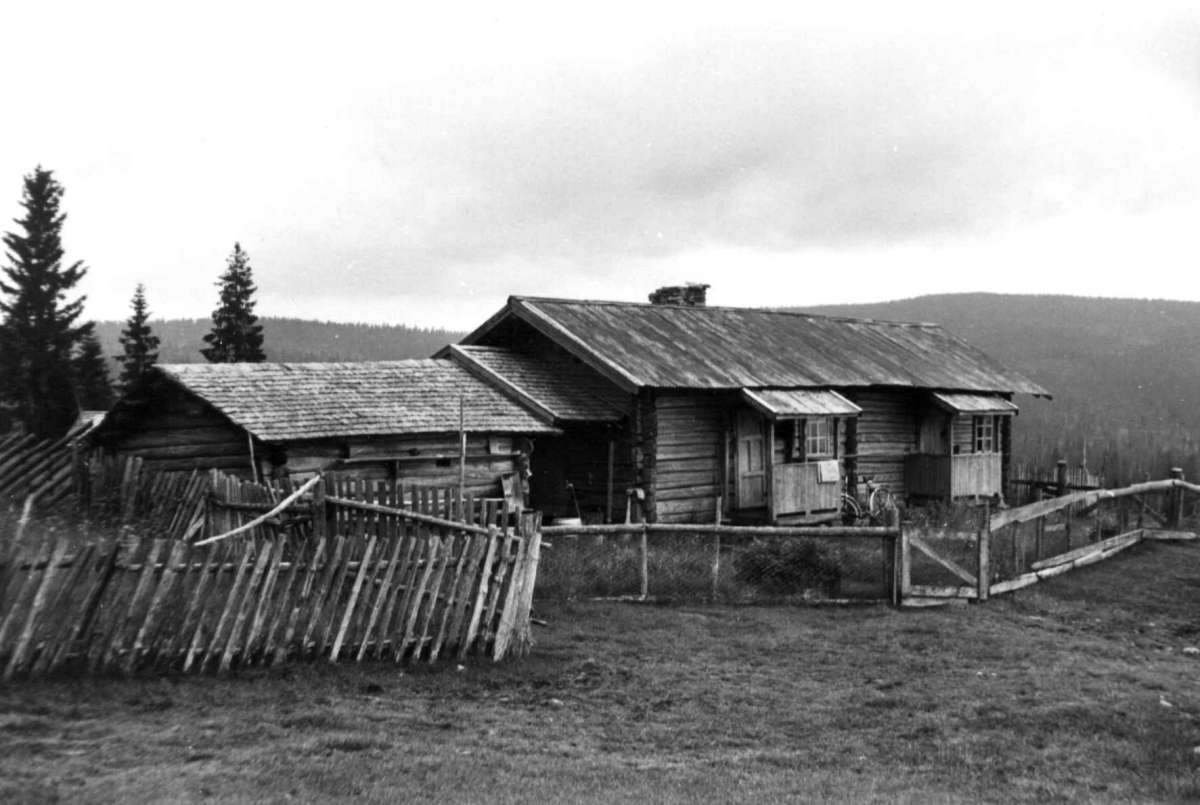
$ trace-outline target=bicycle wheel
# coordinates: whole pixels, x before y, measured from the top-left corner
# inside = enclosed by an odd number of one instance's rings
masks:
[[[841,496],[841,517],[843,525],[852,525],[862,519],[863,515],[861,504],[853,496],[843,493]]]
[[[881,485],[872,490],[868,503],[868,511],[872,520],[883,521],[889,512],[898,508],[894,497],[886,486]]]

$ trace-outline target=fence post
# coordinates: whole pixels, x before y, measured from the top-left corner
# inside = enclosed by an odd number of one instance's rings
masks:
[[[320,539],[327,535],[325,478],[314,486],[312,504],[312,535],[314,539]]]
[[[1056,466],[1056,495],[1061,497],[1068,493],[1067,468],[1067,461],[1064,459],[1058,459]]]
[[[711,598],[714,603],[718,600],[719,586],[720,562],[721,537],[719,532],[715,532],[713,540],[713,552],[712,575]],[[723,497],[717,496],[715,520],[717,526],[721,526]]]
[[[1183,519],[1183,489],[1175,485],[1171,490],[1168,526],[1173,529],[1180,529]],[[1175,467],[1170,469],[1170,477],[1174,480],[1184,481],[1184,473],[1182,468]]]
[[[641,581],[640,596],[643,601],[648,598],[649,577],[648,562],[648,532],[644,518],[641,527]]]
[[[895,533],[883,538],[882,543],[883,575],[888,597],[894,605],[898,605],[898,585],[896,581],[897,563],[897,538]],[[900,513],[898,508],[892,508],[887,511],[887,528],[897,533],[900,529]]]
[[[991,538],[990,515],[990,503],[984,503],[984,519],[979,531],[978,542],[977,597],[980,602],[988,600],[990,589],[990,550]]]

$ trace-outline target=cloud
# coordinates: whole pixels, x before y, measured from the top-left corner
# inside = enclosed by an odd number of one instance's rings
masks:
[[[40,161],[57,169],[67,186],[68,250],[88,259],[93,316],[121,316],[135,281],[147,281],[153,307],[164,314],[205,316],[216,301],[212,285],[235,238],[250,251],[263,297],[262,312],[468,324],[511,292],[641,297],[657,279],[719,277],[719,261],[737,260],[737,282],[766,288],[759,303],[776,301],[789,276],[822,261],[884,278],[906,259],[944,266],[946,274],[924,280],[934,289],[959,281],[937,255],[1015,254],[1012,244],[1080,237],[1093,224],[1167,215],[1200,203],[1200,120],[1196,15],[1185,6],[1089,5],[1085,8],[1006,7],[989,18],[942,5],[781,11],[751,4],[737,10],[689,7],[688,13],[617,7],[581,19],[560,8],[462,14],[460,9],[403,19],[357,4],[334,17],[317,7],[217,9],[182,18],[161,9],[130,13],[84,11],[59,30],[71,59],[53,63],[39,86],[20,89],[11,107],[29,110],[24,125],[5,129],[0,168],[15,201],[21,174]],[[15,62],[37,56],[22,43]]]

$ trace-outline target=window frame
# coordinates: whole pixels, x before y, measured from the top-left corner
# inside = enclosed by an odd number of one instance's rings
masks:
[[[998,432],[995,415],[975,415],[972,419],[972,453],[977,454],[994,454],[998,452]]]

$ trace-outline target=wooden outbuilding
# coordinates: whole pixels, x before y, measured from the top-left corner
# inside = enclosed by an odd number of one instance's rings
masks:
[[[928,499],[993,497],[1002,494],[1009,461],[1015,393],[1049,396],[1045,389],[934,324],[891,322],[811,315],[787,311],[706,306],[704,285],[656,290],[652,304],[517,297],[460,343],[440,352],[560,429],[563,435],[537,439],[531,504],[554,514],[614,522],[626,516],[628,492],[650,522],[711,522],[717,518],[776,523],[814,522],[836,518],[843,492],[863,495],[867,480],[887,484],[895,494]]]
[[[329,468],[363,479],[394,479],[406,484],[457,487],[464,473],[469,494],[496,494],[501,477],[526,472],[531,438],[558,434],[557,428],[451,361],[427,359],[380,362],[332,363],[176,364],[155,366],[142,388],[120,400],[91,438],[94,445],[142,457],[150,467],[162,470],[219,469],[253,478],[282,477],[302,478]]]

